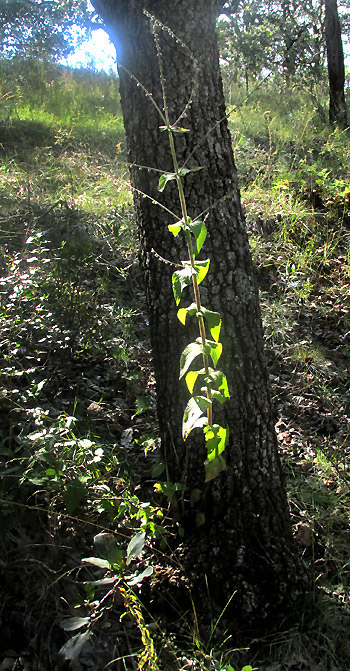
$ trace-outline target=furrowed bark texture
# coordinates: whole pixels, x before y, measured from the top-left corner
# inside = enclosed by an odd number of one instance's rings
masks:
[[[337,123],[342,128],[347,128],[347,117],[344,88],[345,84],[345,74],[344,57],[339,17],[338,13],[337,0],[325,0],[325,26],[327,57],[327,61],[329,84],[329,117],[330,123]]]
[[[262,623],[275,615],[289,614],[300,605],[307,583],[305,571],[295,551],[274,429],[274,415],[269,396],[258,295],[241,208],[230,135],[226,119],[215,32],[215,22],[219,3],[214,0],[128,1],[96,0],[95,5],[105,21],[118,49],[121,97],[133,185],[137,188],[135,205],[141,240],[141,258],[148,300],[158,400],[158,415],[163,449],[172,482],[187,480],[186,500],[195,487],[203,488],[204,494],[198,508],[186,507],[185,565],[191,579],[195,603],[201,614],[217,616],[231,595],[236,592],[230,603],[231,622]],[[193,101],[179,124],[190,129],[189,133],[175,136],[177,156],[181,166],[186,160],[186,167],[204,166],[203,170],[188,175],[184,181],[189,214],[193,219],[206,210],[208,235],[200,258],[211,257],[210,273],[200,286],[203,306],[220,312],[223,320],[223,353],[218,366],[227,376],[231,397],[226,404],[214,408],[214,421],[230,427],[230,441],[225,453],[227,467],[220,477],[204,486],[204,439],[201,431],[195,430],[185,445],[181,435],[182,414],[189,395],[178,379],[180,354],[186,344],[198,335],[194,325],[184,328],[177,319],[170,275],[186,254],[184,244],[168,232],[167,225],[182,217],[173,181],[160,194],[157,189],[160,170],[173,171],[167,135],[158,128],[164,123],[143,88],[124,70],[123,65],[145,87],[162,109],[159,61],[149,19],[141,12],[144,7],[187,45],[197,60],[198,68],[186,49],[165,29],[156,27],[164,70],[167,101],[171,123],[176,122],[191,96]],[[194,519],[199,508],[206,516],[206,525],[196,528]],[[189,291],[184,294],[180,306],[188,306],[193,300]],[[175,215],[174,217],[151,200],[159,201]],[[209,605],[205,577],[209,585]]]

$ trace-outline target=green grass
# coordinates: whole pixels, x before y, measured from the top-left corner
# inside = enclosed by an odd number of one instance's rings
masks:
[[[246,216],[259,284],[271,385],[277,412],[277,430],[286,476],[293,525],[306,527],[306,544],[299,547],[315,578],[315,610],[292,629],[281,628],[266,639],[245,643],[239,651],[229,639],[200,641],[191,611],[184,613],[182,603],[170,605],[173,584],[187,590],[181,566],[173,566],[168,545],[178,541],[177,532],[168,525],[167,509],[155,492],[158,438],[155,411],[155,393],[143,283],[136,260],[137,240],[126,167],[123,162],[124,141],[116,78],[29,62],[0,64],[0,134],[1,338],[0,414],[1,502],[0,525],[7,584],[1,587],[1,617],[12,625],[1,629],[3,658],[13,648],[17,657],[26,649],[47,668],[48,659],[56,660],[59,648],[81,630],[64,631],[58,624],[72,617],[88,617],[92,631],[90,657],[103,667],[119,657],[116,668],[135,668],[147,657],[150,668],[230,671],[249,664],[262,671],[288,671],[292,668],[346,670],[350,653],[348,630],[350,611],[349,556],[349,325],[349,144],[346,134],[328,128],[318,109],[327,107],[325,96],[316,100],[302,86],[286,91],[276,80],[256,89],[230,118]],[[124,558],[130,537],[145,530],[148,539],[140,560],[109,571],[80,561],[99,552],[92,538],[100,533],[112,533]],[[137,598],[104,580],[139,572],[151,565],[155,572],[136,589]],[[236,104],[245,97],[239,86],[231,93]]]

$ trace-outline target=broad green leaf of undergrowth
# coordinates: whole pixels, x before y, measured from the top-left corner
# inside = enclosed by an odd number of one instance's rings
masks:
[[[84,484],[77,478],[68,483],[64,494],[64,498],[68,514],[72,514],[75,512],[85,495],[86,490]]]
[[[227,380],[226,376],[220,371],[209,368],[209,375],[203,367],[202,369],[195,371],[188,371],[185,378],[186,384],[190,394],[193,394],[194,387],[199,376],[202,376],[204,384],[212,386],[212,399],[217,400],[221,403],[223,403],[230,397],[229,394]],[[203,387],[201,391],[205,392],[207,388]]]
[[[137,584],[141,583],[144,578],[149,576],[152,575],[154,570],[152,566],[147,566],[141,573],[137,574],[136,574],[126,581],[126,582],[129,586],[133,586]]]
[[[183,487],[182,483],[177,482],[173,483],[168,481],[166,482],[159,482],[154,485],[155,492],[160,492],[166,496],[169,502],[171,502],[174,496],[177,491],[181,491]]]
[[[76,630],[88,624],[91,618],[87,617],[71,617],[73,618],[68,618],[64,620],[60,623],[60,627],[64,630],[67,631],[71,631]]]
[[[84,558],[80,561],[99,567],[98,568],[110,569],[112,567],[111,566],[110,562],[105,559],[104,559],[97,557],[86,557],[88,558]]]
[[[75,660],[79,655],[84,644],[88,640],[90,636],[90,631],[85,631],[87,632],[77,634],[67,641],[67,643],[60,648],[59,653],[67,660]]]
[[[123,562],[123,554],[122,550],[119,546],[117,541],[115,535],[110,533],[100,533],[94,537],[94,543],[96,548],[101,556],[108,561],[111,565],[115,565],[122,566]]]
[[[207,397],[201,396],[193,396],[188,402],[184,412],[183,418],[182,431],[184,441],[188,437],[189,433],[195,428],[202,427],[207,424],[207,418],[204,414],[211,403]]]
[[[205,168],[203,166],[199,166],[191,169],[185,168],[180,168],[178,172],[179,176],[181,177],[185,177],[187,174],[199,171]]]
[[[203,353],[203,345],[198,342],[193,342],[188,344],[182,353],[180,359],[180,371],[179,380],[183,377],[188,370],[194,359],[199,355]]]
[[[141,553],[144,547],[145,541],[145,533],[139,532],[134,535],[129,543],[127,547],[127,552],[126,563],[127,567],[131,562],[134,559]]]

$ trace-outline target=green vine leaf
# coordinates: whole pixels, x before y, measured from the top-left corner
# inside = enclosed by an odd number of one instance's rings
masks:
[[[199,371],[189,371],[186,375],[185,379],[187,387],[191,395],[193,394],[193,390],[199,374]]]
[[[177,313],[177,316],[180,322],[185,326],[187,314],[191,315],[192,316],[197,313],[197,308],[195,303],[193,303],[187,308],[180,308]]]
[[[203,281],[207,274],[209,269],[210,263],[210,259],[207,259],[203,261],[196,261],[195,266],[196,273],[197,277],[197,281],[198,285]]]
[[[206,444],[207,452],[207,461],[210,462],[219,456],[225,449],[228,439],[229,431],[228,427],[225,428],[217,424],[204,427],[204,432]]]
[[[221,326],[222,322],[220,314],[217,312],[212,311],[202,306],[201,311],[205,319],[208,324],[211,335],[214,341],[218,342],[220,334]]]
[[[203,306],[201,306],[201,310],[200,312],[207,323],[212,337],[215,342],[218,342],[219,340],[220,333],[222,321],[219,313],[209,310]],[[193,303],[186,308],[180,308],[178,311],[177,316],[180,322],[185,326],[187,315],[192,316],[198,314],[196,305],[197,304]]]
[[[204,414],[211,403],[208,398],[201,396],[194,396],[189,401],[185,409],[183,417],[183,423],[182,427],[183,439],[186,440],[189,434],[194,428],[203,427],[207,424],[207,418]]]
[[[222,352],[222,344],[220,343],[215,342],[215,341],[208,340],[207,339],[206,344],[203,348],[203,353],[207,356],[211,356],[214,366],[216,366]],[[199,343],[200,339],[200,338],[196,339]]]
[[[226,376],[222,372],[218,370],[209,369],[208,381],[211,385],[215,386],[225,399],[230,398]],[[205,377],[205,383],[207,380]]]
[[[183,228],[183,221],[178,221],[178,222],[168,225],[168,230],[176,237],[178,234]]]
[[[205,482],[208,482],[217,477],[220,473],[226,469],[226,463],[223,457],[221,455],[210,462],[205,461],[205,471],[206,475]]]
[[[186,285],[187,287],[192,281],[192,274],[193,272],[190,264],[186,264],[183,269],[174,272],[172,276],[172,281],[173,291],[175,300],[177,306],[180,302],[182,291]]]
[[[163,192],[166,186],[169,181],[176,180],[176,173],[165,173],[160,176],[158,186],[158,191]]]
[[[205,168],[203,167],[205,166],[199,166],[191,169],[185,168],[180,168],[178,171],[178,175],[181,177],[183,177],[190,173],[199,171]]]
[[[227,399],[220,391],[216,390],[212,390],[212,400],[216,400],[217,401],[221,404],[223,404]]]
[[[193,235],[194,235],[196,243],[195,252],[197,254],[199,253],[205,241],[207,234],[207,229],[205,225],[202,221],[197,220],[191,223],[187,226]]]
[[[182,491],[183,487],[182,483],[174,483],[166,481],[167,482],[161,482],[155,483],[154,488],[156,492],[160,492],[165,495],[169,502],[170,503],[174,497],[177,491]]]
[[[164,125],[159,127],[162,132],[167,131],[169,131],[173,133],[186,133],[190,132],[190,129],[188,129],[181,127],[171,125],[169,126]]]
[[[180,371],[179,380],[185,375],[194,359],[199,355],[203,353],[203,346],[198,342],[194,342],[188,344],[182,353],[180,359]]]

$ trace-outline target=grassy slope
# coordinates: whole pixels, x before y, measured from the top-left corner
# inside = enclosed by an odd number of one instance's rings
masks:
[[[298,669],[346,671],[350,654],[349,623],[349,482],[347,459],[349,452],[349,225],[350,221],[349,146],[345,135],[327,128],[306,91],[280,91],[276,82],[259,89],[231,114],[232,133],[241,180],[242,193],[260,285],[268,361],[278,415],[277,428],[286,471],[292,518],[300,549],[311,566],[320,595],[312,618],[289,631],[283,629],[241,655],[193,640],[190,625],[181,627],[188,651],[154,624],[147,628],[135,601],[118,590],[102,601],[107,588],[83,584],[101,576],[97,567],[81,568],[81,558],[98,553],[92,546],[95,533],[111,530],[120,533],[122,552],[134,531],[145,530],[150,538],[165,534],[166,514],[152,498],[151,470],[157,434],[154,410],[154,391],[143,293],[135,256],[136,244],[130,193],[122,160],[123,139],[116,80],[104,76],[58,70],[31,64],[7,71],[0,63],[0,224],[2,249],[1,374],[2,462],[0,531],[4,545],[1,628],[2,657],[27,653],[33,668],[55,668],[58,649],[73,635],[85,630],[62,631],[59,624],[68,616],[90,617],[93,637],[78,656],[83,668],[92,657],[97,670],[114,658],[129,659],[128,666],[116,661],[111,668],[134,668],[135,652],[146,651],[148,668],[222,669],[248,661],[267,671]],[[159,563],[150,546],[143,560],[132,563],[129,572]],[[155,634],[159,656],[154,652],[149,636]],[[128,614],[121,625],[117,619],[125,609]],[[236,89],[236,104],[245,96]],[[155,591],[158,578],[150,579]]]

